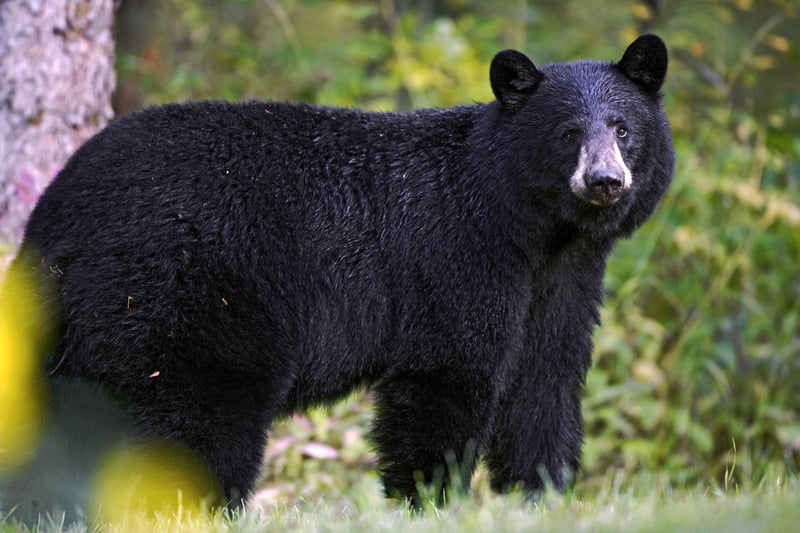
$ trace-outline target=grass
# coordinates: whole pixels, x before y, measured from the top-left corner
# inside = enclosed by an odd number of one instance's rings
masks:
[[[760,487],[749,492],[716,493],[698,488],[675,491],[656,486],[649,490],[622,492],[612,487],[606,492],[583,497],[573,494],[561,497],[552,495],[537,504],[528,503],[516,496],[506,497],[482,494],[454,502],[446,510],[430,510],[422,516],[413,516],[390,505],[368,499],[370,507],[340,509],[322,502],[294,507],[273,514],[268,526],[269,531],[325,531],[446,532],[531,531],[548,532],[703,531],[750,532],[763,531],[792,531],[800,522],[800,509],[797,505],[797,481],[788,484]],[[263,530],[258,518],[250,523],[247,518],[231,526],[234,531],[252,531]]]
[[[370,474],[343,493],[332,491],[330,497],[284,503],[260,505],[257,500],[245,510],[232,516],[222,513],[211,516],[158,516],[152,521],[137,520],[123,525],[102,526],[64,525],[55,520],[43,520],[36,530],[46,532],[122,531],[235,532],[382,532],[391,533],[414,532],[459,532],[470,533],[531,531],[544,532],[615,532],[723,531],[727,533],[780,532],[796,531],[800,520],[800,480],[796,478],[775,480],[752,487],[713,488],[698,486],[678,488],[653,475],[642,475],[636,478],[611,477],[605,486],[590,493],[578,485],[572,493],[565,495],[548,494],[538,503],[527,502],[517,494],[498,496],[481,487],[470,495],[456,499],[443,509],[429,509],[421,514],[415,514],[395,503],[383,499],[377,479]],[[23,527],[6,522],[0,528],[0,532],[29,531]]]

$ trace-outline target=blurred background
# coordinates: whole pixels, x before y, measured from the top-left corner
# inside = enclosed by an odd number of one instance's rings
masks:
[[[495,51],[511,47],[524,50],[536,64],[585,58],[616,60],[637,34],[658,33],[669,46],[671,61],[664,93],[677,151],[676,179],[656,214],[632,239],[621,243],[611,258],[606,281],[607,301],[595,339],[594,365],[588,376],[584,407],[586,434],[583,471],[576,490],[590,490],[617,477],[654,474],[674,484],[755,485],[798,473],[800,459],[800,123],[800,4],[786,0],[672,0],[588,2],[577,1],[423,0],[331,1],[301,0],[123,0],[115,18],[117,88],[113,95],[113,112],[118,115],[152,104],[197,98],[297,100],[378,110],[405,110],[491,100],[487,69]],[[369,394],[356,394],[347,402],[293,417],[274,428],[259,497],[264,500],[325,494],[329,501],[362,479],[373,477],[374,459],[365,438],[370,419]],[[2,250],[13,254],[13,243]]]

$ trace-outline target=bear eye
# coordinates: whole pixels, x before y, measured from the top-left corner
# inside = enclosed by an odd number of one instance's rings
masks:
[[[577,133],[573,131],[567,131],[561,135],[561,141],[566,144],[571,144],[575,142],[577,138]]]
[[[623,138],[627,137],[628,133],[628,129],[624,126],[618,126],[616,130],[616,134],[618,138]]]

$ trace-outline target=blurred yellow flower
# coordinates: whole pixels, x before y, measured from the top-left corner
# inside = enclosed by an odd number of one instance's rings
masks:
[[[118,525],[135,524],[143,520],[152,519],[159,515],[179,520],[189,516],[194,517],[221,501],[215,480],[204,463],[187,449],[169,443],[147,440],[118,446],[112,449],[100,463],[93,483],[90,509],[92,518],[97,525],[109,523]]]
[[[36,348],[38,341],[33,325],[37,310],[35,298],[30,284],[15,270],[11,270],[5,282],[0,302],[0,474],[21,466],[32,456],[43,425],[44,411],[44,386],[39,369],[40,363]]]

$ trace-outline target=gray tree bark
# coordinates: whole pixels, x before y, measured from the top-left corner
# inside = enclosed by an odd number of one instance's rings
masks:
[[[20,241],[28,214],[43,190],[74,151],[112,118],[111,97],[115,84],[112,26],[116,0],[0,0],[0,254],[13,252]]]

